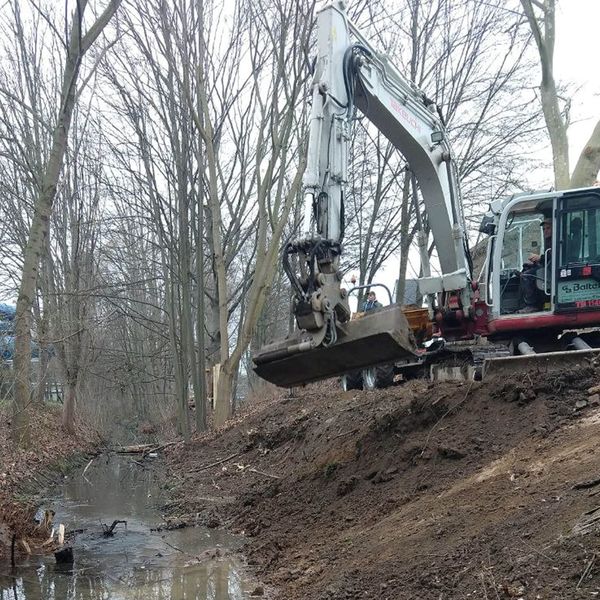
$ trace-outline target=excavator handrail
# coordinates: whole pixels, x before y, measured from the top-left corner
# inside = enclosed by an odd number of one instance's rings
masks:
[[[362,289],[366,289],[374,287],[383,287],[388,294],[390,305],[393,304],[393,299],[392,294],[389,288],[385,284],[379,283],[373,283],[352,287],[347,293],[349,297],[352,292]]]

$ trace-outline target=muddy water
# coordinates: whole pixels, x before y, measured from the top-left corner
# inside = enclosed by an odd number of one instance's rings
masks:
[[[141,466],[128,457],[106,456],[95,459],[83,477],[78,474],[66,480],[59,496],[48,505],[56,511],[55,523],[65,523],[67,531],[84,530],[73,539],[74,564],[67,567],[56,564],[54,556],[34,557],[22,562],[13,570],[0,566],[0,600],[127,600],[132,599],[169,600],[245,600],[249,595],[249,589],[241,574],[241,565],[231,558],[215,557],[240,546],[240,540],[223,532],[199,528],[192,528],[158,532],[151,531],[162,519],[156,507],[160,504],[160,490],[151,465]],[[126,520],[128,526],[116,525],[114,537],[103,537],[101,523],[111,524],[115,519]]]

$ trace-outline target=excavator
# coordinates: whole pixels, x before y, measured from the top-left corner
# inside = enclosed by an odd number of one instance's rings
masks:
[[[321,10],[317,18],[318,53],[314,70],[307,163],[303,179],[304,218],[301,236],[283,246],[282,265],[293,289],[296,330],[286,338],[267,344],[253,356],[255,372],[264,379],[281,387],[292,387],[332,377],[362,373],[364,381],[377,388],[377,373],[381,366],[394,365],[397,373],[428,372],[433,378],[448,363],[467,365],[470,377],[483,377],[491,371],[512,370],[521,363],[563,366],[568,361],[593,359],[600,345],[600,187],[522,194],[491,202],[479,229],[484,236],[485,260],[480,273],[475,273],[466,230],[457,168],[441,115],[434,102],[398,71],[385,55],[378,53],[348,17],[344,3],[339,0]],[[419,185],[418,213],[425,211],[427,228],[419,219],[417,241],[422,271],[417,285],[425,306],[408,309],[396,303],[352,319],[348,290],[343,287],[344,186],[348,180],[349,146],[357,110],[377,128],[405,158]],[[523,305],[524,264],[535,294],[538,303],[535,307]],[[431,234],[440,269],[433,269],[429,249]],[[538,256],[535,264],[526,262],[532,254]]]

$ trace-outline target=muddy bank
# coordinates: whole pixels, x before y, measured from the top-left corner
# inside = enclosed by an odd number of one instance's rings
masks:
[[[263,404],[222,432],[198,439],[187,449],[171,453],[174,489],[170,511],[185,521],[199,521],[209,526],[227,525],[251,538],[244,551],[260,576],[270,583],[277,597],[291,599],[386,598],[390,599],[519,598],[530,599],[589,598],[600,592],[600,567],[596,560],[600,498],[600,417],[598,399],[586,391],[600,379],[597,366],[586,364],[561,374],[530,371],[510,379],[464,384],[415,382],[380,392],[340,392],[332,385],[313,386],[294,398],[284,397]]]
[[[10,415],[7,409],[0,412],[0,560],[6,559],[13,533],[20,539],[30,540],[32,547],[45,536],[45,532],[40,531],[35,525],[33,518],[36,512],[39,499],[49,487],[53,486],[62,479],[64,475],[87,460],[90,454],[96,453],[101,441],[98,435],[82,424],[78,424],[74,435],[66,435],[62,429],[60,408],[43,406],[30,411],[30,423],[31,447],[26,450],[16,449],[10,439]],[[18,543],[17,548],[18,552],[23,552],[23,547]]]

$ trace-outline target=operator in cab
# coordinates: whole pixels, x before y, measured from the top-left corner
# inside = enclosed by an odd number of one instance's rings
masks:
[[[519,314],[526,314],[542,311],[545,299],[545,294],[538,286],[538,280],[543,279],[544,269],[549,269],[552,258],[551,248],[552,244],[552,217],[546,216],[542,221],[541,226],[543,230],[544,244],[544,255],[532,254],[528,257],[528,262],[524,264],[520,279],[521,293],[525,306],[516,312]],[[546,265],[546,258],[549,263]]]
[[[367,299],[364,303],[362,308],[363,312],[368,312],[377,308],[381,308],[382,304],[377,301],[376,295],[374,291],[370,291],[368,294]]]

